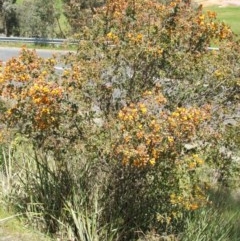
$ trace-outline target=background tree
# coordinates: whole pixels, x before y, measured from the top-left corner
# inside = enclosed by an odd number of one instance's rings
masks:
[[[69,23],[71,27],[73,33],[79,32],[82,27],[90,25],[92,22],[91,18],[94,13],[95,15],[95,8],[97,8],[105,4],[107,0],[63,0],[64,14],[68,20]]]
[[[54,6],[54,2],[53,1],[43,0],[44,1],[38,0],[24,0],[21,4],[18,5],[17,14],[19,25],[20,35],[29,37],[33,36],[46,37],[52,37],[56,36],[56,30],[55,32],[57,21],[57,17],[59,17],[59,15],[56,10]]]
[[[3,26],[4,32],[6,36],[9,36],[13,34],[18,34],[18,23],[16,15],[16,0],[1,0],[0,3],[0,12],[2,16]]]

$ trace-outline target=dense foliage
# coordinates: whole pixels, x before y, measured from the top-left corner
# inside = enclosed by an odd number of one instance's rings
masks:
[[[60,60],[54,57],[46,60],[38,57],[34,51],[23,49],[19,57],[9,60],[5,65],[1,64],[0,85],[2,106],[1,125],[2,136],[8,134],[8,141],[2,142],[3,148],[14,143],[16,163],[15,168],[23,167],[19,180],[8,197],[21,212],[26,212],[32,223],[52,233],[80,240],[136,240],[147,232],[180,237],[186,224],[186,217],[193,216],[199,210],[212,204],[208,197],[210,190],[218,184],[224,186],[235,185],[239,166],[239,75],[240,48],[228,26],[218,21],[214,13],[203,14],[201,7],[196,7],[185,1],[176,0],[169,3],[145,0],[111,0],[95,8],[95,2],[91,2],[89,14],[81,16],[86,20],[75,37],[80,39],[77,53],[65,56]],[[54,65],[59,61],[67,67],[60,73],[55,70]],[[218,43],[220,51],[211,51],[207,49],[210,43]],[[66,2],[73,7],[79,8],[74,1]],[[25,155],[20,154],[23,147]]]
[[[25,0],[20,4],[16,4],[16,13],[18,22],[19,32],[19,36],[34,37],[53,37],[57,35],[56,30],[58,30],[57,26],[57,22],[59,18],[58,10],[55,6],[55,1],[40,0],[28,1],[30,0]]]
[[[8,36],[12,34],[16,34],[18,33],[17,29],[18,27],[18,23],[16,15],[16,8],[15,6],[16,0],[1,0],[0,3],[0,12],[1,16],[0,21],[0,31],[4,33],[7,37]]]

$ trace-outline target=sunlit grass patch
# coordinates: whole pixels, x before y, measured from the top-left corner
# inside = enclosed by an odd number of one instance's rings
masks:
[[[234,33],[239,35],[240,33],[240,6],[227,6],[225,7],[215,6],[204,7],[204,11],[213,11],[217,13],[217,18],[222,21],[223,21],[231,27]]]
[[[0,210],[0,237],[4,239],[0,240],[4,240],[5,236],[8,241],[10,237],[11,238],[15,240],[24,241],[30,241],[34,240],[45,241],[50,241],[51,239],[47,237],[43,234],[38,231],[37,231],[25,226],[23,222],[18,219],[21,215],[13,214],[11,214],[5,210],[1,209]]]

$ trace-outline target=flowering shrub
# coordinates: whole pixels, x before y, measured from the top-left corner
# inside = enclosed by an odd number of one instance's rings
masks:
[[[192,141],[198,131],[199,125],[204,121],[208,119],[209,115],[206,109],[202,110],[197,108],[178,108],[173,112],[169,114],[166,110],[161,110],[166,100],[161,94],[155,96],[154,101],[156,101],[149,106],[149,98],[145,99],[141,104],[141,102],[136,105],[132,104],[128,107],[123,108],[118,115],[119,119],[123,122],[121,128],[122,129],[123,145],[118,146],[117,153],[121,154],[123,162],[126,165],[144,166],[148,164],[155,165],[156,159],[159,159],[161,155],[166,156],[166,152],[174,154],[176,147],[182,149],[181,145]],[[150,113],[153,108],[158,113]],[[145,95],[151,93],[149,90]]]
[[[48,182],[42,187],[41,174],[31,178],[38,188],[39,193],[24,193],[23,198],[27,207],[26,197],[34,201],[34,208],[52,213],[43,216],[47,226],[51,223],[51,232],[57,232],[59,223],[63,223],[77,231],[77,226],[63,207],[66,202],[70,208],[72,203],[81,208],[86,201],[87,212],[92,208],[88,201],[100,190],[103,214],[99,219],[99,226],[106,227],[106,223],[117,227],[119,237],[116,240],[126,241],[137,238],[137,231],[146,231],[178,233],[184,228],[184,219],[186,215],[206,205],[208,184],[204,170],[217,170],[222,174],[221,179],[228,177],[232,166],[233,151],[237,150],[238,141],[235,130],[238,120],[239,78],[240,48],[228,26],[218,21],[214,13],[210,12],[204,14],[201,7],[195,8],[181,0],[172,1],[168,4],[162,4],[157,1],[141,0],[130,1],[124,0],[111,0],[87,12],[86,26],[81,26],[79,48],[76,54],[65,55],[61,62],[69,67],[61,73],[56,73],[54,69],[56,59],[52,58],[45,60],[37,56],[35,52],[23,49],[19,57],[7,61],[6,65],[0,64],[0,93],[3,104],[1,122],[15,133],[19,133],[32,142],[37,164],[43,156],[49,155],[38,167],[42,173],[46,173],[52,189],[48,189]],[[206,50],[211,43],[219,44],[220,48],[219,52]],[[55,190],[58,186],[56,193],[48,193],[52,198],[50,203],[44,199],[46,190]],[[82,197],[82,191],[87,196],[76,203],[74,193]],[[226,117],[230,117],[232,128],[225,126]],[[47,162],[51,159],[56,161],[53,166]],[[76,10],[74,0],[71,5]],[[79,175],[81,169],[85,175]]]
[[[5,113],[4,118],[8,126],[16,127],[16,125],[21,126],[21,132],[25,134],[32,134],[32,132],[45,131],[51,128],[58,126],[60,110],[59,102],[63,99],[63,90],[57,83],[52,81],[51,76],[55,62],[54,59],[45,60],[38,57],[36,53],[25,49],[23,49],[18,59],[10,59],[6,64],[6,65],[1,74],[1,94],[4,99],[8,100],[9,106]]]
[[[122,206],[121,200],[126,203],[134,202],[134,207],[130,205],[124,208],[122,216],[127,225],[132,225],[133,222],[143,229],[149,228],[149,225],[156,230],[165,231],[176,228],[176,223],[180,224],[186,212],[195,210],[207,204],[206,186],[201,180],[201,171],[204,165],[204,157],[202,157],[202,148],[200,145],[197,150],[191,151],[187,151],[185,146],[200,138],[201,133],[205,132],[207,127],[203,125],[210,119],[210,109],[208,105],[201,108],[194,107],[186,108],[178,108],[174,111],[170,112],[165,108],[166,102],[158,87],[150,91],[145,92],[142,99],[135,104],[133,103],[119,111],[118,115],[119,123],[119,135],[116,139],[116,143],[114,147],[114,158],[122,163],[122,178],[125,186],[123,189],[128,193],[120,192],[116,197],[116,206]],[[148,211],[141,213],[140,209]],[[137,196],[141,197],[139,202]],[[129,192],[133,192],[129,197]]]
[[[5,107],[1,117],[2,122],[9,128],[12,128],[16,132],[20,133],[29,138],[39,147],[46,149],[50,149],[54,152],[58,153],[63,151],[66,146],[71,145],[72,140],[75,140],[76,136],[80,136],[81,122],[76,124],[76,120],[75,116],[78,108],[73,102],[74,98],[69,95],[69,83],[79,82],[79,73],[77,69],[70,74],[65,71],[62,75],[55,73],[54,65],[57,63],[54,57],[46,60],[37,56],[36,52],[23,48],[19,57],[10,59],[1,69],[0,80],[0,90],[2,99],[5,103]]]
[[[169,4],[163,4],[158,1],[137,0],[133,1],[120,1],[110,0],[104,5],[96,9],[96,13],[92,17],[92,25],[84,28],[79,34],[80,41],[79,46],[78,61],[82,63],[88,58],[88,64],[97,65],[94,72],[100,71],[100,75],[90,79],[100,84],[110,83],[112,89],[110,95],[120,90],[118,98],[108,98],[98,91],[99,84],[96,89],[96,97],[100,103],[104,102],[108,108],[107,112],[119,109],[122,103],[131,102],[140,97],[141,93],[150,89],[155,85],[156,81],[160,81],[163,86],[163,92],[166,97],[171,99],[168,105],[186,105],[189,99],[195,100],[196,105],[201,105],[212,100],[212,96],[220,93],[219,82],[211,82],[212,88],[208,88],[206,83],[209,78],[213,78],[213,71],[218,70],[227,74],[220,66],[227,61],[221,52],[215,53],[206,50],[212,44],[223,45],[224,50],[226,42],[230,48],[233,35],[229,27],[216,19],[216,14],[212,12],[204,14],[201,7],[195,8],[183,1],[173,1]],[[231,82],[225,78],[221,83],[228,88],[236,79]],[[212,68],[213,62],[217,63],[216,58],[224,58],[217,62],[221,64]],[[191,84],[192,88],[185,88]],[[90,54],[86,56],[86,50]],[[213,89],[218,91],[213,93]]]

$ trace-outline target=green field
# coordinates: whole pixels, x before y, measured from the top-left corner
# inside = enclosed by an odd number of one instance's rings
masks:
[[[229,25],[230,25],[234,33],[240,35],[240,7],[232,6],[224,7],[214,6],[210,6],[212,7],[208,7],[204,8],[205,11],[209,11],[207,10],[213,11],[217,13],[217,18],[222,21],[223,21]]]

